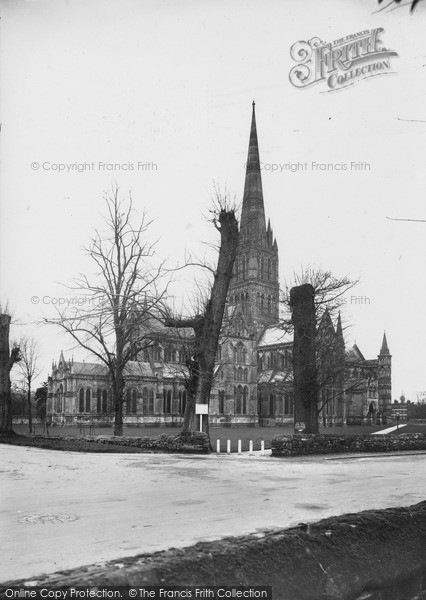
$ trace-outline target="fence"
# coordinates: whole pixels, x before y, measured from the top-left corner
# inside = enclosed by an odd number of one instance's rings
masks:
[[[216,439],[216,453],[219,454],[224,453],[229,454],[233,453],[242,454],[243,452],[247,452],[251,455],[253,455],[255,451],[260,451],[261,455],[265,456],[265,449],[270,449],[271,445],[271,441],[266,441],[260,438],[254,440],[249,438],[243,438],[245,439],[234,440],[228,439],[226,440]]]

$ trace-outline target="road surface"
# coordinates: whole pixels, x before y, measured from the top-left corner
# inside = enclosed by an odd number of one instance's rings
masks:
[[[426,453],[391,456],[376,455],[370,458],[362,455],[352,458],[324,456],[286,459],[243,455],[200,456],[127,454],[81,454],[1,445],[0,484],[1,488],[0,535],[2,554],[0,565],[0,582],[18,578],[32,579],[41,574],[141,553],[188,545],[196,542],[271,528],[282,528],[339,514],[367,509],[409,505],[426,499]]]

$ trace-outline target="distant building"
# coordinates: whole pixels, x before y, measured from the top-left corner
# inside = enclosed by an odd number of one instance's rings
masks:
[[[293,422],[292,339],[284,330],[279,320],[279,262],[278,247],[270,222],[266,224],[254,103],[253,108],[240,227],[240,240],[225,312],[225,321],[218,351],[214,385],[212,389],[209,420],[212,425],[237,426],[274,426]],[[342,366],[320,389],[321,421],[326,425],[386,421],[387,410],[391,402],[391,359],[385,334],[379,355],[376,359],[366,360],[356,344],[346,352],[340,316],[335,327],[330,316],[326,311],[320,328],[332,351],[341,356]],[[157,328],[156,337],[159,341],[145,351],[138,362],[130,364],[125,376],[126,386],[125,423],[145,426],[163,424],[180,427],[186,402],[185,377],[185,356],[180,343],[164,333],[164,342]],[[98,364],[66,360],[62,352],[58,362],[52,365],[52,373],[49,378],[47,414],[55,421],[70,423],[81,421],[110,422],[112,411],[106,368]]]
[[[404,395],[402,394],[399,400],[394,400],[394,401],[390,408],[390,415],[392,420],[408,421],[409,417],[409,413],[411,402],[409,401],[407,402]]]
[[[426,404],[426,391],[421,391],[423,392],[417,392],[417,403],[420,404]]]

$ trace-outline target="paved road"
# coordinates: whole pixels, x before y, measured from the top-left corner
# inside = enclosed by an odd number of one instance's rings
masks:
[[[328,516],[372,508],[409,505],[426,499],[426,454],[345,458],[318,457],[283,459],[229,455],[199,457],[167,455],[103,455],[70,453],[1,445],[0,484],[1,488],[0,537],[3,558],[0,562],[0,581],[24,577],[30,579],[40,574],[106,560],[214,539],[227,535],[237,535],[261,529],[292,526],[302,521],[315,521]]]

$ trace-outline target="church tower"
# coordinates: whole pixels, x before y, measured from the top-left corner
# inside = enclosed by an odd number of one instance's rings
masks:
[[[278,250],[270,224],[266,225],[263,196],[254,102],[253,101],[252,117],[242,208],[238,249],[228,294],[224,326],[217,358],[215,386],[211,399],[210,419],[212,423],[258,426],[257,376],[258,372],[257,349],[258,340],[267,326],[278,323],[279,313]]]
[[[388,407],[391,403],[391,358],[386,337],[386,333],[384,333],[382,345],[378,358],[378,400],[379,408],[383,415],[386,415]]]
[[[278,247],[270,223],[266,224],[256,123],[255,106],[253,101],[252,117],[242,208],[240,230],[240,239],[228,296],[229,304],[235,306],[236,312],[241,312],[248,327],[256,334],[267,326],[278,322],[279,316],[279,287],[278,264]]]

